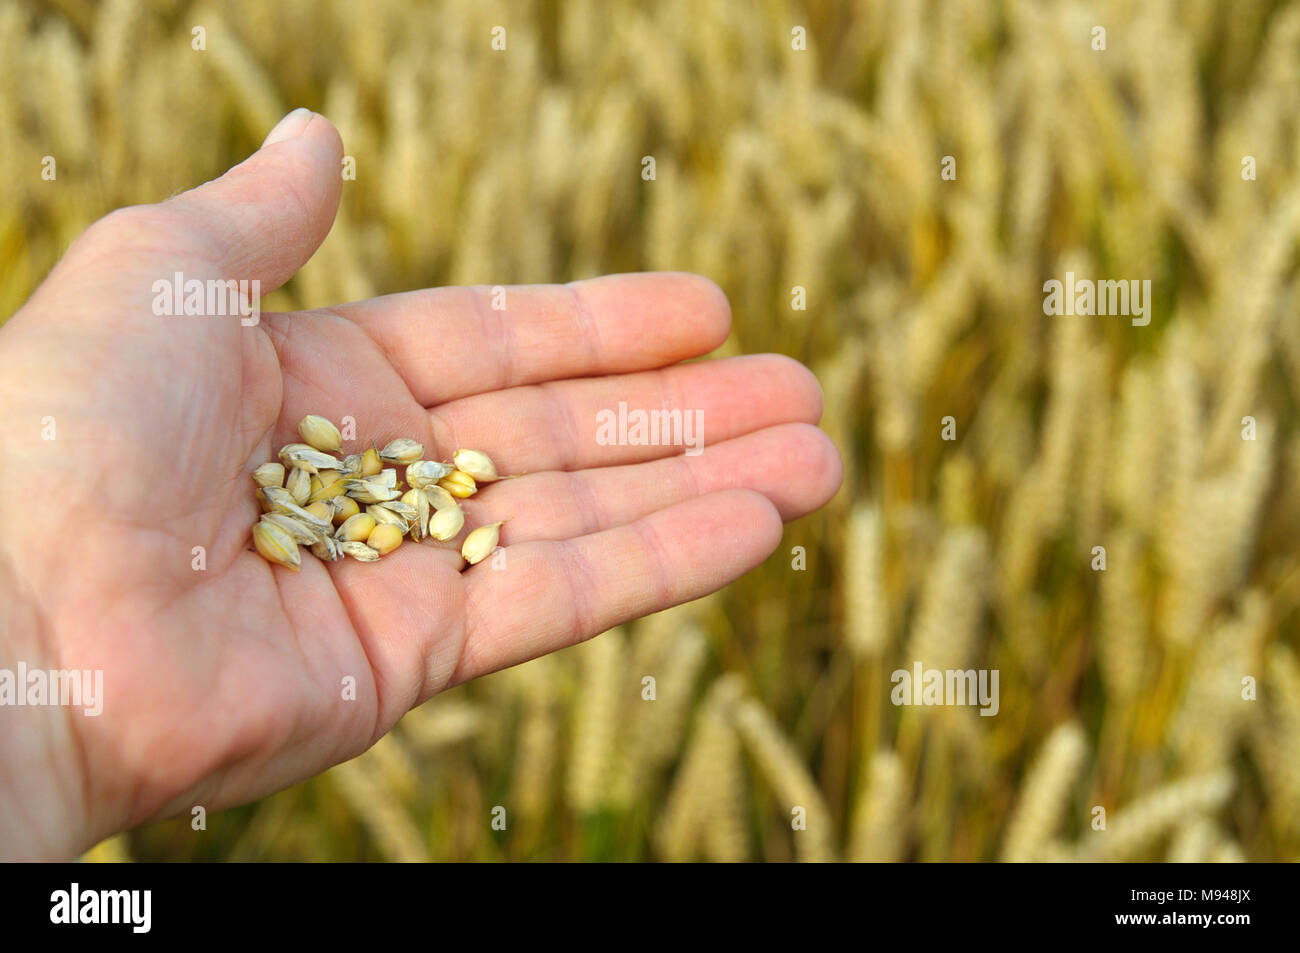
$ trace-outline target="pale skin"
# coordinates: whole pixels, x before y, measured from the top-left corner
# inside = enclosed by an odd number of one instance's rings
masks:
[[[68,860],[106,836],[161,817],[220,810],[275,792],[364,751],[412,707],[451,686],[590,638],[613,626],[713,592],[765,561],[782,542],[782,524],[824,505],[841,483],[839,454],[819,429],[820,387],[803,366],[775,354],[679,364],[716,348],[728,336],[731,314],[720,290],[702,277],[674,273],[613,276],[566,285],[508,287],[504,312],[492,309],[490,288],[446,288],[409,292],[312,312],[266,314],[252,327],[235,317],[155,316],[152,283],[173,276],[259,280],[263,295],[287,281],[325,240],[340,200],[342,143],[322,116],[296,110],[257,153],[219,179],[157,205],[120,209],[78,238],[34,295],[0,330],[0,526],[0,669],[100,669],[105,674],[102,715],[59,706],[0,707],[0,858]],[[357,435],[346,452],[402,435],[418,439],[437,460],[464,446],[487,451],[510,478],[466,501],[466,529],[503,519],[504,568],[484,563],[462,572],[456,541],[443,547],[408,542],[378,563],[321,563],[304,550],[300,573],[269,565],[250,549],[250,531],[259,513],[250,472],[296,436],[296,424],[306,413],[355,418]],[[601,446],[595,438],[597,413],[624,401],[631,407],[702,410],[705,451],[691,458],[668,446]],[[206,569],[194,569],[195,546],[204,547]],[[344,700],[346,678],[355,678],[355,700]]]

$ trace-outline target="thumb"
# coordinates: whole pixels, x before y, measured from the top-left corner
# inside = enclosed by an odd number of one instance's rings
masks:
[[[336,128],[322,115],[300,108],[288,113],[272,130],[258,151],[217,179],[168,200],[162,206],[183,250],[210,265],[224,278],[259,280],[264,294],[281,286],[308,260],[326,237],[335,217],[340,198],[342,143]]]
[[[107,289],[140,305],[139,314],[146,314],[153,299],[152,281],[180,271],[191,277],[257,281],[260,294],[281,287],[309,259],[327,235],[336,214],[341,191],[342,141],[330,121],[303,108],[285,115],[254,154],[217,179],[158,204],[123,207],[98,220],[79,237],[22,310],[3,325],[8,329],[27,324],[25,315],[38,300],[46,303],[45,312],[59,314],[63,321],[100,320],[102,308],[86,306],[85,288]]]

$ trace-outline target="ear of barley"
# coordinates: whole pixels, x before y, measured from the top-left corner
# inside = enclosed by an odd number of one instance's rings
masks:
[[[988,568],[988,552],[986,538],[981,530],[974,528],[958,528],[946,532],[929,574],[905,654],[909,662],[919,661],[928,669],[965,669],[974,651],[984,607]]]
[[[1107,829],[1099,831],[1086,830],[1083,836],[1083,854],[1086,859],[1112,862],[1130,860],[1147,852],[1188,817],[1218,811],[1226,802],[1234,787],[1233,776],[1226,769],[1167,783],[1115,812],[1108,818]]]
[[[562,703],[558,685],[562,676],[560,665],[553,656],[544,656],[521,667],[518,673],[522,699],[521,720],[518,729],[511,782],[512,795],[519,814],[526,824],[538,825],[553,805],[556,785],[555,780],[559,773]]]
[[[1300,759],[1295,758],[1295,752],[1300,750],[1300,660],[1293,649],[1279,644],[1268,648],[1265,661],[1265,675],[1270,689],[1262,700],[1268,706],[1266,717],[1255,721],[1251,727],[1251,747],[1262,770],[1263,780],[1269,795],[1273,820],[1282,830],[1300,831]]]
[[[62,20],[52,19],[47,21],[30,46],[29,53],[46,98],[39,115],[50,148],[74,163],[84,158],[91,147],[91,126],[88,108],[87,81],[83,58],[70,29]]]
[[[706,751],[697,745],[689,744],[681,760],[655,828],[654,838],[659,856],[670,862],[683,862],[696,859],[700,848],[702,810],[693,797],[700,790],[701,780],[706,768]]]
[[[272,82],[259,62],[255,59],[224,17],[211,7],[201,6],[191,11],[192,23],[203,25],[207,32],[207,49],[203,63],[210,63],[218,80],[239,103],[238,117],[243,120],[250,135],[259,138],[264,136],[287,111]]]
[[[572,748],[566,781],[568,802],[575,811],[586,813],[595,811],[607,797],[610,770],[614,755],[617,725],[616,715],[621,699],[621,692],[632,690],[631,680],[625,676],[625,635],[622,629],[614,629],[586,642],[575,652],[581,663],[581,680],[573,716]]]
[[[400,722],[405,736],[419,755],[429,755],[443,748],[463,742],[474,737],[481,728],[484,720],[480,706],[475,703],[448,698],[439,698],[411,710]]]
[[[108,110],[114,114],[120,107],[119,92],[125,85],[132,61],[134,40],[138,42],[141,7],[133,0],[107,0],[100,8],[92,44],[92,72],[96,90]]]
[[[825,413],[820,425],[837,447],[853,447],[853,436],[858,420],[857,408],[861,405],[861,391],[865,371],[869,365],[871,355],[866,341],[860,336],[844,342],[843,346],[831,357],[817,364],[814,369],[825,396]],[[858,462],[853,454],[844,454],[844,486],[858,486]]]
[[[792,831],[796,853],[801,860],[815,862],[833,861],[836,857],[834,831],[835,821],[821,792],[801,758],[763,706],[754,699],[744,699],[735,706],[735,724],[748,749],[757,762],[765,780],[775,793],[786,824],[790,823],[793,808],[802,807],[806,815],[806,829]]]
[[[391,730],[364,754],[365,761],[375,779],[389,790],[401,803],[409,803],[415,798],[420,786],[419,769],[405,742],[403,733]]]
[[[847,859],[856,862],[887,863],[901,861],[906,829],[905,811],[907,796],[907,784],[901,759],[893,751],[881,751],[873,754],[867,762],[863,773],[865,782],[858,796],[859,802],[854,817]]]
[[[1203,630],[1216,599],[1225,596],[1238,584],[1249,563],[1250,548],[1263,498],[1271,482],[1273,425],[1266,417],[1257,422],[1257,441],[1242,441],[1234,469],[1200,478],[1189,477],[1179,493],[1177,508],[1171,514],[1171,523],[1165,537],[1165,553],[1171,569],[1171,595],[1168,613],[1162,618],[1164,634],[1177,646],[1186,646]],[[1205,520],[1202,513],[1215,512],[1215,520]]]
[[[732,863],[747,860],[749,852],[746,816],[746,790],[739,738],[729,716],[743,691],[743,685],[738,675],[726,675],[716,681],[702,710],[699,742],[705,767],[698,780],[700,786],[692,795],[698,800],[702,818],[702,838],[705,857],[713,862]]]
[[[676,634],[659,626],[641,634],[638,628],[636,659],[630,672],[635,683],[624,712],[628,743],[621,747],[611,788],[611,799],[629,807],[679,750],[691,710],[696,684],[707,658],[707,638],[697,625],[687,622]],[[649,657],[642,649],[642,644],[653,640],[655,631],[667,632],[670,642],[658,653]],[[647,674],[655,678],[655,699],[646,701],[641,695],[641,681]]]
[[[904,354],[908,389],[914,393],[923,393],[930,385],[945,354],[949,351],[952,340],[960,333],[974,316],[971,270],[967,262],[959,259],[946,264],[917,302],[915,313],[907,316],[904,322],[908,330]]]
[[[666,860],[683,861],[704,857],[716,860],[742,859],[747,850],[740,809],[742,779],[735,730],[730,720],[742,688],[735,677],[723,677],[712,686],[695,719],[692,735],[656,827],[656,839],[660,853]]]
[[[1109,461],[1108,500],[1120,513],[1127,524],[1137,529],[1152,533],[1158,512],[1157,501],[1161,495],[1168,470],[1162,463],[1166,431],[1157,424],[1159,416],[1156,410],[1161,399],[1156,372],[1142,363],[1130,363],[1123,374],[1120,399],[1111,430],[1114,449]]]
[[[1085,366],[1082,403],[1085,408],[1080,426],[1077,494],[1074,531],[1081,540],[1100,540],[1107,531],[1106,480],[1110,442],[1109,381],[1111,374],[1110,361],[1103,346],[1092,346],[1080,359]],[[1084,547],[1083,552],[1088,552],[1091,547]]]
[[[1062,320],[1053,325],[1052,386],[1042,427],[1042,448],[1037,465],[1039,482],[1037,533],[1047,538],[1055,536],[1061,529],[1071,509],[1071,492],[1077,485],[1075,475],[1083,417],[1085,365],[1078,357],[1087,349],[1090,335],[1084,322]],[[1060,270],[1086,274],[1092,273],[1092,267],[1086,258],[1077,259],[1066,258]]]
[[[1150,626],[1150,608],[1144,594],[1143,580],[1146,575],[1144,552],[1135,533],[1130,530],[1119,530],[1112,538],[1107,550],[1107,570],[1101,577],[1101,607],[1097,654],[1103,681],[1116,712],[1124,710],[1133,702],[1148,670],[1145,662]]]
[[[1022,594],[1032,590],[1043,543],[1039,529],[1044,497],[1039,469],[1033,466],[1012,491],[1000,529],[1000,546],[997,567],[997,584],[999,600],[1005,611],[1016,613],[1023,604]]]
[[[1045,859],[1045,849],[1055,838],[1067,807],[1073,802],[1073,790],[1086,754],[1085,738],[1078,724],[1070,722],[1056,728],[1045,742],[1042,750],[1020,787],[1020,792],[1003,842],[1002,859],[1008,862],[1031,862]]]
[[[422,834],[412,821],[407,811],[391,790],[378,780],[372,771],[373,765],[365,761],[363,757],[334,766],[326,775],[339,793],[368,831],[380,853],[388,860],[396,862],[426,862],[430,859]]]
[[[1256,670],[1268,632],[1267,599],[1261,592],[1252,590],[1244,594],[1238,612],[1215,625],[1194,657],[1181,703],[1169,733],[1171,745],[1177,752],[1180,766],[1188,772],[1203,772],[1228,764],[1249,716],[1249,703],[1242,698],[1242,674]]]

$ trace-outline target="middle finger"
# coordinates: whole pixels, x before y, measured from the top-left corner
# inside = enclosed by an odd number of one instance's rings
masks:
[[[683,364],[654,371],[608,377],[568,380],[475,395],[429,410],[435,446],[443,459],[461,447],[483,449],[491,455],[500,473],[513,475],[550,470],[576,470],[640,462],[681,454],[687,440],[699,448],[782,423],[818,423],[822,408],[821,389],[810,371],[789,357],[768,354]],[[672,426],[661,427],[657,439],[649,432],[636,432],[634,412],[678,411]]]

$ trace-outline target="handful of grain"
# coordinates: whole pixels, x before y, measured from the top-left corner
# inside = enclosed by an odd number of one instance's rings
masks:
[[[252,473],[263,514],[253,530],[254,549],[267,560],[297,572],[301,564],[299,545],[309,547],[312,554],[329,563],[348,556],[370,563],[398,548],[407,535],[416,542],[428,537],[444,542],[459,534],[466,518],[458,501],[477,493],[478,484],[500,479],[491,458],[479,451],[458,449],[450,463],[423,459],[424,449],[419,442],[403,438],[392,441],[384,447],[342,457],[342,437],[337,427],[324,417],[309,414],[298,424],[303,443],[288,444],[279,451],[279,461],[262,464]],[[471,566],[485,559],[498,545],[500,521],[473,530],[462,544],[461,555]],[[398,466],[406,467],[403,479],[398,479]]]

